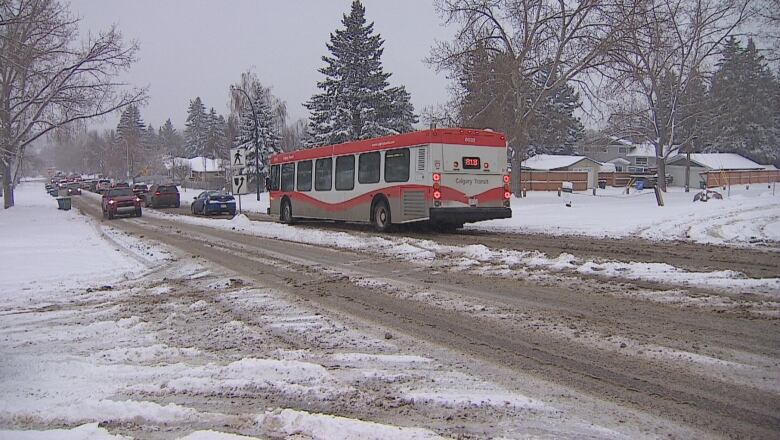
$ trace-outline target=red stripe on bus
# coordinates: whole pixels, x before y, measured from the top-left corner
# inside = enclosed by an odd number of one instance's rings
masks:
[[[424,190],[426,194],[426,200],[432,200],[432,188],[424,185],[400,185],[366,193],[342,202],[330,203],[317,199],[304,192],[289,192],[273,191],[269,194],[275,199],[287,196],[292,200],[311,204],[320,209],[331,212],[349,209],[358,205],[370,203],[374,196],[379,194],[383,194],[388,198],[395,198],[400,197],[401,190]],[[488,190],[473,196],[469,196],[461,191],[445,186],[441,188],[442,196],[441,201],[453,201],[468,204],[470,198],[475,198],[480,202],[503,201],[503,187],[499,187]]]
[[[457,145],[506,148],[506,138],[502,133],[482,130],[454,128],[448,129],[434,129],[339,144],[304,150],[299,150],[287,153],[274,154],[270,159],[271,164],[278,164],[313,159],[391,149],[402,148],[435,143]]]

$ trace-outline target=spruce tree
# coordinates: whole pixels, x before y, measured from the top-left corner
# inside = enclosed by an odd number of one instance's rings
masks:
[[[226,125],[224,117],[217,114],[214,108],[212,107],[207,117],[206,144],[205,153],[207,157],[214,158],[223,158],[227,157],[227,151],[228,147],[226,137]]]
[[[257,133],[259,156],[257,161],[261,175],[265,176],[269,172],[268,159],[271,155],[281,151],[279,125],[275,113],[276,105],[269,89],[262,86],[259,82],[255,82],[253,87],[248,93],[252,100],[252,104],[242,100],[242,109],[240,113],[239,133],[236,141],[239,147],[246,148],[247,152],[246,158],[248,167],[245,173],[251,176],[255,176],[255,126],[257,126]]]
[[[366,23],[364,7],[359,0],[353,0],[350,15],[344,15],[342,21],[343,27],[330,35],[330,42],[326,45],[331,55],[321,57],[326,66],[318,70],[326,77],[316,85],[323,91],[315,95],[304,105],[311,113],[309,130],[310,136],[309,143],[312,147],[411,131],[417,121],[409,94],[404,87],[390,87],[388,81],[391,74],[384,72],[381,61],[384,42],[379,34],[375,34],[373,23]]]
[[[528,154],[573,154],[575,145],[582,137],[584,132],[584,127],[580,120],[574,115],[574,111],[581,106],[579,95],[573,87],[568,84],[564,84],[551,92],[535,112],[529,134],[530,142]],[[537,88],[545,87],[545,83],[550,83],[547,72],[540,72],[534,85]]]
[[[125,162],[125,170],[127,177],[131,177],[135,175],[136,171],[136,161],[140,159],[143,155],[145,148],[146,127],[141,117],[139,108],[135,105],[130,105],[124,109],[121,115],[117,126],[115,143],[116,147],[123,155]]]
[[[158,137],[161,150],[167,155],[171,157],[181,157],[185,154],[183,147],[183,138],[174,127],[170,119],[167,119],[163,126],[158,130]]]
[[[778,148],[780,140],[776,120],[778,110],[777,97],[777,79],[773,76],[752,40],[748,41],[747,47],[743,49],[737,40],[733,38],[726,42],[721,60],[713,77],[710,93],[710,99],[716,109],[717,118],[712,130],[713,138],[707,151],[732,152],[740,154],[760,163],[774,163],[780,156]]]
[[[208,115],[202,102],[199,96],[190,102],[184,135],[184,148],[185,156],[189,158],[200,156],[204,156],[207,152],[206,143],[208,125]]]

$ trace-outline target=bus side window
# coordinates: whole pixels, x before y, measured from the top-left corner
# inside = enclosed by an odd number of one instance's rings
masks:
[[[312,188],[312,160],[302,161],[297,164],[297,174],[296,178],[298,191],[310,191]]]
[[[369,153],[364,153],[359,155],[358,176],[358,182],[361,184],[369,184],[378,183],[380,180],[380,152],[371,152]]]
[[[355,167],[355,155],[345,156],[337,157],[336,162],[336,181],[335,186],[336,190],[350,190],[354,189]]]
[[[326,158],[322,159],[317,159],[315,163],[315,190],[320,191],[329,191],[332,187],[332,158]]]
[[[410,164],[410,152],[408,148],[402,148],[404,149],[390,150],[385,153],[385,165],[384,170],[385,178],[384,176],[385,182],[406,182],[409,180]]]
[[[278,191],[280,188],[280,165],[273,165],[271,168],[271,180],[270,191]]]
[[[294,191],[295,163],[288,163],[282,165],[281,174],[281,190],[284,192],[289,192]]]

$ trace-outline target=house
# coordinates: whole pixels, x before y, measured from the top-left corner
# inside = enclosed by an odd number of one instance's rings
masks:
[[[205,181],[218,179],[225,180],[225,173],[222,159],[213,159],[204,157],[186,158],[180,158],[176,157],[165,161],[164,165],[173,180],[180,180],[185,178],[194,181]]]
[[[710,172],[760,171],[765,170],[765,166],[757,163],[738,154],[732,153],[692,153],[690,156],[690,170],[688,186],[692,188],[697,188],[706,183],[705,178],[701,176],[701,173]],[[686,155],[682,154],[674,157],[667,161],[667,173],[672,176],[672,181],[674,186],[685,186],[685,173],[687,162]]]
[[[563,171],[584,172],[588,172],[587,183],[587,188],[594,188],[598,183],[598,174],[602,165],[601,163],[584,156],[539,154],[529,158],[522,163],[522,169],[530,171]]]
[[[629,140],[623,139],[613,136],[598,136],[590,139],[578,147],[579,152],[583,155],[596,161],[604,163],[614,163],[616,172],[646,173],[657,167],[657,160],[655,152],[655,148],[652,144],[644,143],[635,143]]]

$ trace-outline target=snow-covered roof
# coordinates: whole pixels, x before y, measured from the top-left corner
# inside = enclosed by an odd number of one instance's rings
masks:
[[[602,172],[616,172],[616,168],[615,163],[609,162],[604,162],[606,163],[602,163],[600,170]]]
[[[626,165],[631,163],[629,160],[619,157],[608,161],[609,163],[616,164],[621,164]]]
[[[529,158],[523,162],[522,167],[535,170],[553,170],[561,168],[565,168],[575,164],[583,160],[590,160],[597,163],[599,163],[585,156],[539,154]]]
[[[692,161],[706,168],[714,170],[759,170],[764,169],[764,166],[759,164],[736,153],[692,153],[690,156]],[[686,155],[679,155],[674,158],[674,162],[684,161]]]
[[[164,164],[166,169],[170,169],[173,162],[178,166],[186,166],[195,172],[215,172],[223,170],[222,163],[222,159],[213,159],[201,157],[187,158],[181,158],[177,157],[172,160],[166,160]]]
[[[763,165],[763,168],[766,170],[772,171],[773,170],[778,170],[778,168],[776,166],[772,165]]]
[[[634,144],[631,148],[627,155],[627,156],[632,157],[656,157],[655,146],[650,144]]]

